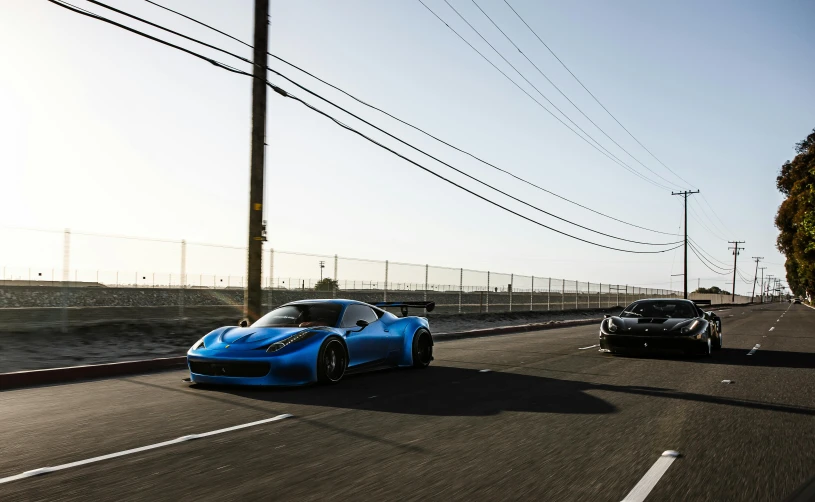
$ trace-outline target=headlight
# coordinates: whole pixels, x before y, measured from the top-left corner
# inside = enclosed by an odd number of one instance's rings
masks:
[[[206,348],[204,340],[204,337],[203,337],[192,346],[191,350],[197,350],[201,348]]]
[[[608,332],[613,333],[614,333],[618,330],[619,326],[615,324],[611,318],[609,318],[607,322],[607,328]]]
[[[699,320],[695,320],[690,324],[681,328],[681,332],[682,334],[686,334],[691,332],[696,329],[696,328],[699,324]]]
[[[274,343],[269,346],[265,351],[271,353],[282,349],[287,346],[287,345],[305,340],[316,334],[316,331],[303,331],[289,337],[283,340]]]

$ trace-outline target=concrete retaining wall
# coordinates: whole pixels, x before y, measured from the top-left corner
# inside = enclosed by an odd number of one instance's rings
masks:
[[[239,289],[112,288],[68,288],[41,286],[0,287],[0,328],[24,325],[40,326],[88,324],[113,320],[155,320],[189,318],[241,318],[244,292]],[[430,316],[435,314],[522,311],[547,311],[604,308],[626,304],[645,295],[606,293],[527,293],[404,291],[388,291],[387,301],[434,301],[438,305]],[[300,299],[332,298],[331,292],[319,292],[311,290],[268,290],[264,291],[264,309],[269,310],[275,306]],[[335,296],[373,303],[385,300],[385,292],[381,290],[338,291]]]

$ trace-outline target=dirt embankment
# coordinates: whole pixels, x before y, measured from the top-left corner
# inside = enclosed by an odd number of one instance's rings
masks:
[[[6,328],[0,335],[2,355],[0,359],[0,373],[5,372],[102,363],[183,355],[189,347],[203,335],[220,326],[235,324],[235,318],[211,318],[198,320],[137,322],[107,321],[91,326],[72,327],[64,334],[57,328],[44,328],[33,332],[28,330],[13,331]],[[602,317],[603,313],[620,310],[616,309],[600,309],[541,312],[511,312],[483,314],[437,314],[429,316],[431,330],[436,334],[515,325]]]

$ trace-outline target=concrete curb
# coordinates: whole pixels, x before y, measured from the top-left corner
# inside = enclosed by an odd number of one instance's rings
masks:
[[[578,320],[562,321],[553,321],[541,323],[533,323],[522,325],[498,327],[446,333],[435,333],[433,336],[434,340],[443,341],[504,334],[546,330],[588,325],[598,324],[602,321],[602,317],[595,319]]]
[[[126,375],[181,368],[186,366],[186,356],[174,357],[111,363],[94,365],[89,365],[5,373],[0,373],[0,390],[39,385],[67,383],[73,381]]]
[[[0,373],[0,390],[42,385],[67,383],[75,381],[145,373],[164,370],[179,369],[186,367],[186,356],[172,357],[102,364],[4,373]],[[537,323],[445,333],[434,334],[434,338],[439,341],[446,341],[450,340],[562,328],[598,324],[602,319],[593,319],[566,321],[552,321],[544,323]]]

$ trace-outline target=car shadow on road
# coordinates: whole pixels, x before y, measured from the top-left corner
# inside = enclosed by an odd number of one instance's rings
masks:
[[[248,399],[269,402],[433,416],[490,416],[506,411],[571,414],[606,414],[620,411],[615,405],[586,391],[600,391],[747,408],[815,416],[815,409],[806,407],[688,392],[646,386],[602,384],[540,377],[508,372],[482,372],[478,370],[443,366],[432,366],[422,370],[392,370],[361,374],[346,378],[339,385],[298,388],[264,388],[200,387],[209,395],[226,393]]]
[[[339,385],[298,388],[258,388],[202,387],[214,393],[226,392],[246,398],[273,402],[328,407],[361,409],[393,413],[439,416],[490,416],[506,411],[571,414],[603,414],[617,412],[616,407],[604,400],[586,393],[593,386],[589,383],[502,372],[482,372],[478,370],[443,366],[432,366],[419,370],[390,370],[353,375],[344,379]]]
[[[767,350],[759,348],[753,355],[748,356],[749,349],[735,349],[731,347],[725,347],[709,356],[684,356],[680,357],[660,355],[638,356],[643,359],[673,359],[702,364],[722,364],[730,366],[754,366],[772,368],[792,368],[815,369],[815,355],[810,352],[790,352],[782,350]]]

